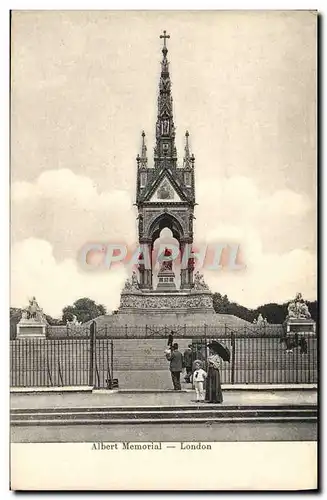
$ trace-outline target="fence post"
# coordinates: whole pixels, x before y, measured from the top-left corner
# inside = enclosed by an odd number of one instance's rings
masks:
[[[298,384],[299,382],[299,352],[298,354],[299,348],[299,337],[297,333],[295,335],[295,383]],[[301,368],[300,366],[301,373],[302,375],[302,358],[301,360]],[[294,369],[294,362],[293,364],[293,371]]]
[[[90,326],[90,356],[89,377],[89,386],[93,387],[94,385],[94,355],[95,351],[96,333],[96,323],[97,322],[93,321]]]
[[[108,326],[109,325],[105,324],[105,336],[107,339],[108,335]]]
[[[310,346],[309,341],[310,337],[308,335],[306,339],[305,339],[307,343],[307,360],[308,368],[307,372],[308,378],[305,382],[306,383],[311,383],[311,378],[310,359]]]
[[[235,382],[235,339],[234,332],[231,332],[231,372],[231,384],[234,384]]]
[[[111,339],[111,358],[110,362],[111,370],[111,374],[112,382],[114,377],[113,374],[113,366],[114,368],[113,359],[113,352],[114,354],[113,345],[113,339]]]
[[[207,365],[207,349],[208,351],[207,346],[207,326],[208,325],[204,324],[204,332],[205,348],[205,357],[206,367]]]

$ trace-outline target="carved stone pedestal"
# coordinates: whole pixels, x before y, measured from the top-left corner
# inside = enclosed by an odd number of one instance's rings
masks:
[[[284,326],[286,335],[302,334],[309,335],[315,335],[316,331],[316,323],[310,318],[289,318],[284,322]]]
[[[158,281],[157,290],[160,291],[169,291],[176,290],[175,279],[175,275],[173,271],[167,271],[159,273],[158,274]]]
[[[21,319],[17,326],[17,339],[38,338],[46,338],[46,324],[33,319]]]
[[[122,291],[120,305],[118,312],[120,314],[131,314],[135,313],[154,314],[163,314],[169,312],[180,313],[184,314],[197,312],[208,313],[214,313],[212,292],[203,290],[199,291],[192,290],[190,291],[170,291],[160,292],[159,290],[155,291],[132,290],[130,291]]]

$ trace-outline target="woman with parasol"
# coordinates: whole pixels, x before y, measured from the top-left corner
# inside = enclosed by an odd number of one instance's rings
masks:
[[[221,358],[229,362],[230,358],[230,354],[228,348],[216,341],[212,341],[208,346],[210,354],[207,360],[208,364],[208,374],[206,382],[206,392],[205,401],[212,403],[223,403],[223,397],[221,388],[220,371],[221,363],[220,358]]]

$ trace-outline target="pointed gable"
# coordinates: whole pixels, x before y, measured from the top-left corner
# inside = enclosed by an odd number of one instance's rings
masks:
[[[183,201],[177,193],[172,184],[167,177],[164,177],[157,188],[152,196],[149,201],[154,202],[179,202]]]
[[[187,195],[183,191],[174,178],[169,170],[164,169],[159,175],[154,183],[151,185],[146,193],[144,193],[143,201],[161,203],[170,203],[183,202],[187,201]]]

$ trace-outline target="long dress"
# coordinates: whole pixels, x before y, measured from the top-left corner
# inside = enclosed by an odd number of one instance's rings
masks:
[[[219,369],[220,367],[220,360],[218,355],[213,355],[208,358],[208,374],[206,382],[206,392],[205,401],[213,403],[223,403],[223,397],[221,388],[220,373]]]

